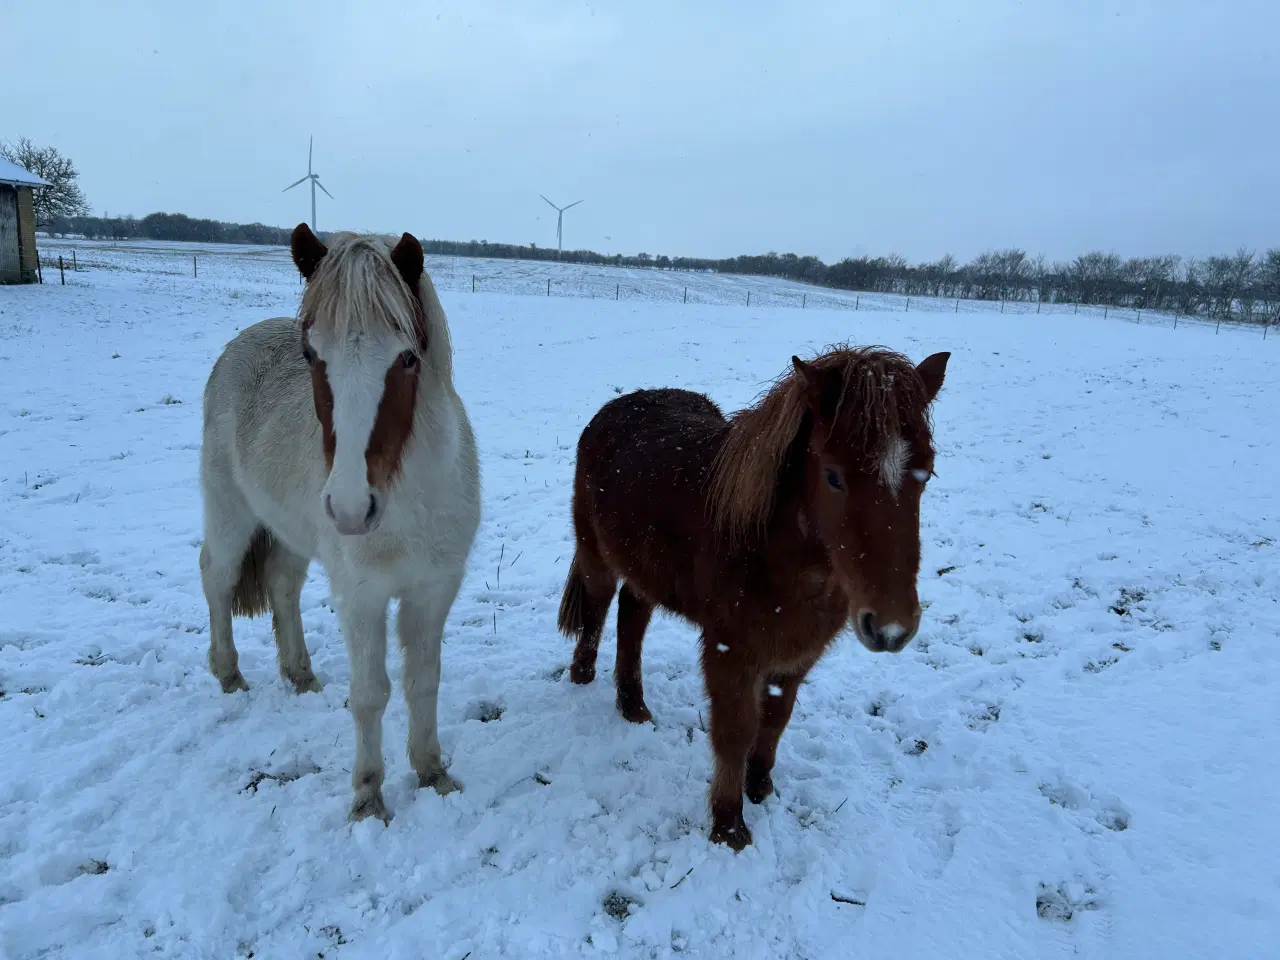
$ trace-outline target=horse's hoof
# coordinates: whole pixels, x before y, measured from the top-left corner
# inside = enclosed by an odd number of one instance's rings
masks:
[[[644,723],[652,721],[653,717],[643,700],[638,701],[619,697],[617,704],[618,709],[624,719],[632,723]]]
[[[445,770],[442,769],[434,773],[419,777],[419,788],[432,788],[440,796],[462,791],[463,787],[462,783],[449,775]]]
[[[585,685],[591,683],[595,678],[596,673],[594,665],[580,665],[576,663],[570,667],[570,680],[575,684]]]
[[[291,684],[297,694],[301,694],[310,692],[319,693],[323,691],[323,686],[312,672],[308,672],[295,675],[288,673],[283,674],[284,679]]]
[[[754,804],[759,804],[774,793],[774,785],[770,774],[765,774],[763,779],[747,783],[745,789],[746,797]]]
[[[712,843],[728,845],[735,853],[742,851],[747,846],[752,844],[752,836],[750,830],[740,817],[735,821],[718,822],[713,825],[710,835],[710,839]]]
[[[241,672],[237,669],[233,674],[228,677],[218,677],[223,693],[228,694],[240,691],[247,691],[249,687]]]
[[[351,822],[357,822],[374,816],[385,824],[389,824],[391,817],[385,806],[382,796],[380,791],[361,798],[357,798],[353,804],[349,817]]]

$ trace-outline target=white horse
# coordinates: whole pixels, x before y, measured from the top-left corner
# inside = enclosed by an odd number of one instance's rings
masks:
[[[459,589],[479,520],[479,472],[472,428],[452,381],[452,353],[447,322],[417,240],[407,233],[397,243],[353,234],[338,234],[327,247],[302,223],[292,234],[291,255],[306,284],[297,318],[272,318],[248,327],[230,342],[214,366],[205,389],[201,478],[206,533],[199,564],[210,615],[209,667],[226,693],[247,689],[232,636],[232,616],[272,612],[280,673],[299,692],[320,690],[303,637],[299,600],[310,560],[318,558],[330,580],[351,669],[349,705],[357,734],[351,819],[389,818],[383,800],[382,718],[391,690],[386,668],[387,611],[391,598],[399,599],[397,628],[403,655],[403,686],[409,714],[408,753],[420,783],[444,794],[460,787],[443,767],[436,725],[443,625]]]

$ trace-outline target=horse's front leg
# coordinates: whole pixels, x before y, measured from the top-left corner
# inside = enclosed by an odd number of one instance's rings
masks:
[[[350,595],[341,605],[340,618],[351,671],[349,700],[356,736],[356,755],[352,773],[354,796],[350,817],[353,821],[375,816],[386,822],[390,819],[383,800],[381,789],[385,774],[381,745],[382,718],[389,699],[390,685],[386,667],[386,598],[373,599]]]
[[[420,787],[430,787],[442,795],[461,789],[462,785],[447,773],[443,764],[438,734],[437,708],[444,623],[459,585],[453,582],[401,596],[397,625],[403,660],[403,688],[409,715],[408,751],[411,764],[418,777]]]

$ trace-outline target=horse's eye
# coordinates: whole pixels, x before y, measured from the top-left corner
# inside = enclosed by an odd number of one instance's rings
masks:
[[[411,350],[405,350],[400,356],[401,365],[406,369],[414,369],[417,365],[419,361],[417,353]]]
[[[837,490],[842,490],[844,489],[839,476],[837,472],[833,469],[828,468],[826,471],[826,481],[831,488]]]
[[[316,359],[316,355],[309,345],[303,344],[302,354],[304,359],[309,366],[314,366]]]

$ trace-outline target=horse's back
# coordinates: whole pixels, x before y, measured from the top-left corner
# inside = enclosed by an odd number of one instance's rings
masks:
[[[681,595],[695,578],[696,544],[706,542],[711,532],[707,495],[713,462],[728,425],[720,409],[705,395],[678,389],[639,390],[607,402],[589,423],[580,437],[575,482],[574,520],[577,525],[589,524],[603,559],[620,576],[653,601],[690,616],[692,599]]]

